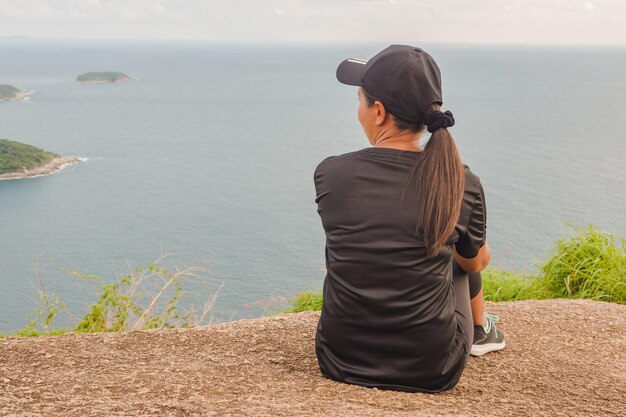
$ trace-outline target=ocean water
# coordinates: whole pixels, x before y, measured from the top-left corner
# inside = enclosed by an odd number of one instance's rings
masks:
[[[71,278],[70,270],[112,281],[135,267],[145,266],[166,254],[164,264],[171,268],[204,267],[203,277],[186,281],[183,307],[203,302],[223,283],[214,311],[215,322],[266,314],[297,291],[321,288],[324,276],[324,235],[314,201],[313,170],[324,157],[369,147],[356,118],[357,89],[339,84],[334,75],[337,64],[346,57],[369,58],[386,44],[329,45],[233,45],[185,42],[53,41],[33,40],[0,40],[0,82],[34,91],[28,103],[0,103],[0,136],[38,146],[61,154],[89,158],[54,175],[32,179],[0,181],[0,332],[11,332],[23,327],[38,304],[36,267],[48,293],[56,293],[76,317],[85,311],[95,295],[83,281]],[[442,70],[445,108],[453,111],[457,122],[453,132],[465,163],[482,179],[486,194],[489,238],[496,266],[529,271],[546,257],[553,241],[570,233],[564,222],[580,227],[592,224],[626,238],[626,118],[626,48],[439,45],[421,45],[434,56]],[[74,81],[79,73],[105,70],[122,71],[139,80],[117,85],[82,85]],[[67,324],[74,318],[65,312],[58,324]]]

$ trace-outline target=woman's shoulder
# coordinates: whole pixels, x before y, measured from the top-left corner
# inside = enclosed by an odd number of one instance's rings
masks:
[[[482,184],[479,176],[472,172],[470,168],[464,163],[465,185],[465,191],[467,192],[482,193]]]
[[[322,160],[316,167],[315,172],[322,169],[333,165],[343,160],[353,157],[357,156],[364,151],[362,150],[357,150],[338,155],[329,156]]]

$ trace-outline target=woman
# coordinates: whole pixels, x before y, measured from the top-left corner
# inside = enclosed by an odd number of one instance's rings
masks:
[[[317,167],[314,175],[318,210],[326,235],[326,275],[323,288],[323,306],[315,340],[317,359],[323,375],[334,380],[371,387],[413,392],[437,392],[453,388],[460,378],[469,354],[479,355],[504,348],[503,334],[495,328],[496,316],[484,314],[480,272],[490,262],[491,254],[486,239],[486,213],[483,189],[479,179],[462,162],[448,128],[454,125],[453,113],[439,111],[442,104],[440,72],[432,57],[421,49],[403,45],[391,45],[369,60],[347,59],[337,68],[337,78],[342,83],[358,87],[358,118],[372,147],[324,159]],[[418,143],[425,127],[432,135],[423,150]]]

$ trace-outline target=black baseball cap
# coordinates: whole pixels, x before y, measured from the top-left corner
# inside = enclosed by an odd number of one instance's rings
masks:
[[[338,67],[336,73],[338,81],[344,84],[363,87],[367,93],[383,103],[385,109],[396,117],[409,123],[420,124],[431,104],[436,103],[442,106],[441,79],[440,70],[432,57],[420,48],[407,45],[391,45],[368,60],[352,58],[344,60]]]

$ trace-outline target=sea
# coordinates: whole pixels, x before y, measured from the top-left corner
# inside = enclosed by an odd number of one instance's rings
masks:
[[[195,310],[217,293],[210,315],[211,323],[258,317],[283,306],[299,291],[321,289],[325,275],[324,234],[316,209],[313,171],[322,159],[370,146],[357,120],[357,88],[337,83],[335,67],[345,58],[368,58],[388,45],[380,43],[338,44],[237,44],[173,41],[0,39],[0,83],[32,91],[27,102],[0,102],[0,137],[23,142],[61,154],[88,159],[56,174],[37,178],[0,181],[0,332],[9,333],[25,327],[42,307],[41,292],[63,308],[55,319],[57,328],[74,324],[95,301],[102,286],[156,262],[171,271],[193,271],[193,276],[181,276],[181,310]],[[497,267],[532,273],[549,256],[555,242],[589,225],[626,238],[626,47],[441,44],[410,43],[429,51],[442,71],[444,109],[453,111],[457,124],[451,129],[465,163],[480,177],[485,190],[488,219],[488,238]],[[78,74],[91,71],[121,71],[136,79],[128,83],[87,85],[75,81]]]

